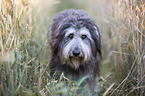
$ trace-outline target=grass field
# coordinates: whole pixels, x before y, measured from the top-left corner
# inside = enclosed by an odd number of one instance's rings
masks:
[[[52,77],[50,77],[48,68],[49,66],[50,52],[48,43],[47,39],[48,39],[47,35],[50,23],[55,15],[60,11],[67,9],[73,8],[78,9],[83,9],[87,11],[92,18],[96,21],[102,35],[103,40],[102,47],[103,54],[102,59],[101,74],[98,78],[97,89],[99,96],[145,96],[145,4],[144,0],[114,0],[110,1],[106,0],[0,0],[0,96],[41,96],[56,96],[60,94],[60,93],[64,96],[77,96],[76,92],[85,78],[78,81],[73,81],[69,79],[62,74],[58,80],[56,80]],[[78,96],[87,96],[85,87],[84,90]]]

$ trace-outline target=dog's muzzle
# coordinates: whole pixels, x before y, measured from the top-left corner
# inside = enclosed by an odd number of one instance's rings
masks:
[[[77,47],[76,47],[74,48],[73,48],[70,54],[71,57],[76,57],[74,58],[83,57],[82,51],[81,48]]]
[[[80,50],[77,48],[75,48],[72,52],[73,56],[77,57],[78,56],[80,55]]]
[[[77,69],[83,60],[84,58],[84,56],[83,56],[81,48],[77,47],[76,47],[71,50],[73,51],[70,51],[69,59],[71,66],[75,68],[76,69]]]

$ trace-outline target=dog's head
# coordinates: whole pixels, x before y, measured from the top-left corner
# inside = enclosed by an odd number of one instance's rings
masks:
[[[85,63],[90,61],[95,58],[96,58],[97,54],[100,54],[101,56],[101,38],[98,27],[96,26],[95,22],[90,19],[90,18],[86,13],[86,12],[79,10],[67,10],[57,15],[54,19],[50,27],[50,39],[49,39],[51,47],[53,57],[58,57],[62,60],[63,64],[68,64],[74,68],[76,69],[78,68],[80,64],[85,64]]]

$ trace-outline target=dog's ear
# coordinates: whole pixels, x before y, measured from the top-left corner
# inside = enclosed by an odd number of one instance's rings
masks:
[[[102,44],[102,37],[99,31],[99,29],[96,25],[95,27],[95,32],[98,38],[99,38],[100,44]]]
[[[95,43],[95,45],[99,54],[101,55],[102,54],[101,50],[102,40],[101,33],[100,35],[99,29],[95,23],[93,24],[94,26],[93,25],[94,30],[92,32],[92,37]]]
[[[99,30],[99,29],[95,23],[94,25],[95,33],[97,37],[100,37]]]

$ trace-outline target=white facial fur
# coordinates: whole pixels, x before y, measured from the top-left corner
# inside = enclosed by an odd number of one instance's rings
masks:
[[[86,62],[90,60],[92,55],[91,47],[89,43],[91,42],[89,41],[92,41],[91,35],[88,29],[84,27],[80,29],[69,28],[66,30],[65,37],[63,38],[67,39],[67,41],[66,45],[63,49],[62,54],[64,61],[65,62],[69,63],[73,67],[76,69],[78,68],[80,64]],[[76,47],[80,49],[80,53],[78,57],[73,56],[72,51],[75,47],[76,49]],[[73,34],[73,38],[70,39],[68,36],[71,34]],[[87,37],[84,39],[82,39],[82,35],[84,35]],[[83,60],[80,59],[83,58]],[[71,56],[71,60],[70,58]]]

